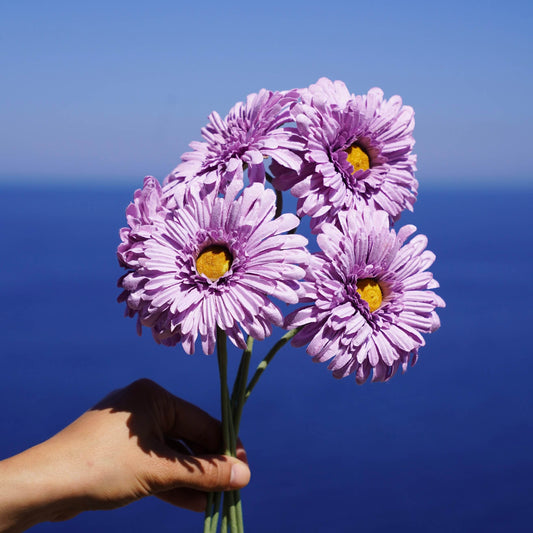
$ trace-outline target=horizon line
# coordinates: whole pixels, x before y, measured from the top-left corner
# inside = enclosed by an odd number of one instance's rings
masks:
[[[50,175],[16,175],[0,174],[0,187],[4,186],[12,188],[104,188],[114,189],[126,186],[138,188],[142,187],[145,175],[141,174],[137,177],[117,175],[107,177],[102,175],[97,176],[83,175],[66,176]],[[434,177],[430,179],[416,176],[419,183],[419,190],[433,190],[461,189],[468,190],[473,189],[478,190],[481,185],[484,190],[516,189],[521,190],[533,189],[533,176],[529,178],[523,177],[511,179],[503,177],[484,178],[476,176],[472,176],[462,179],[454,176],[450,178],[440,177]],[[162,184],[163,178],[157,178]]]

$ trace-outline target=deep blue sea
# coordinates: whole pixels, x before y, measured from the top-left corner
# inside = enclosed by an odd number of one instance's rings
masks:
[[[433,269],[448,307],[440,312],[443,327],[428,338],[417,365],[385,384],[356,385],[354,379],[334,380],[324,365],[313,364],[303,349],[286,348],[278,354],[246,406],[241,433],[252,468],[252,482],[242,493],[246,528],[250,533],[295,532],[422,533],[443,532],[530,532],[533,524],[533,331],[533,191],[422,191],[413,215],[403,218],[429,236],[429,248],[438,255]],[[21,188],[0,187],[0,314],[2,339],[0,345],[0,458],[14,454],[53,435],[110,391],[143,376],[149,378],[216,415],[219,395],[216,359],[156,345],[148,331],[139,339],[133,320],[123,317],[124,307],[116,302],[116,281],[121,272],[115,257],[119,228],[125,224],[124,211],[134,191],[128,186],[113,189]],[[85,513],[68,522],[38,525],[33,532],[201,532],[203,517],[150,498],[116,511]]]

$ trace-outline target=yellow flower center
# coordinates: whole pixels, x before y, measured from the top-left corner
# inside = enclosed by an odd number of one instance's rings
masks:
[[[378,282],[371,278],[366,278],[358,281],[357,284],[357,291],[361,298],[367,302],[369,306],[370,312],[373,312],[379,308],[383,300],[381,288]]]
[[[369,158],[365,151],[358,146],[353,144],[346,150],[347,156],[347,161],[352,165],[353,169],[352,174],[360,170],[368,170],[370,167],[370,163]]]
[[[225,246],[217,245],[211,245],[202,250],[196,260],[196,269],[199,274],[203,274],[213,282],[223,276],[228,271],[231,266],[233,258]]]

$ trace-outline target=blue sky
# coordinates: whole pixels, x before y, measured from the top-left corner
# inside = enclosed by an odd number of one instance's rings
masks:
[[[224,115],[234,103],[261,88],[280,89],[307,86],[322,76],[343,80],[354,94],[362,93],[374,86],[383,87],[386,97],[398,94],[417,111],[415,133],[421,185],[487,186],[497,183],[528,185],[533,182],[531,125],[533,110],[528,98],[533,92],[533,76],[531,71],[533,11],[532,3],[511,0],[506,2],[356,2],[273,1],[266,3],[205,1],[183,7],[180,2],[39,2],[4,2],[0,10],[0,179],[4,181],[61,182],[102,181],[110,183],[127,180],[138,186],[146,173],[162,178],[178,163],[189,142],[200,138],[200,129],[213,109]]]

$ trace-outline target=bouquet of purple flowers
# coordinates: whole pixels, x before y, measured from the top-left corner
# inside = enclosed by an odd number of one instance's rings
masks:
[[[234,456],[243,407],[258,380],[279,349],[292,339],[292,346],[304,346],[314,361],[326,363],[336,379],[354,375],[356,383],[388,381],[400,367],[404,371],[418,360],[418,348],[425,344],[423,334],[435,331],[441,325],[435,309],[446,304],[432,289],[439,286],[428,269],[435,259],[423,234],[409,238],[417,229],[411,225],[392,229],[404,209],[412,210],[417,194],[416,157],[413,153],[414,111],[395,95],[387,101],[376,87],[364,95],[353,96],[342,82],[322,78],[308,88],[279,92],[262,90],[235,105],[223,120],[215,111],[202,131],[203,142],[191,142],[191,149],[161,185],[154,177],[147,177],[126,211],[128,227],[121,229],[118,262],[129,271],[119,281],[128,316],[137,317],[137,332],[148,326],[157,342],[172,347],[180,342],[187,354],[194,354],[198,339],[206,356],[217,350],[220,376],[224,453]],[[203,531],[215,533],[222,512],[221,531],[243,532],[241,501],[238,492],[225,493],[221,510],[221,495],[210,495]],[[255,341],[271,336],[273,325],[287,330],[261,361],[250,380],[248,373]],[[227,377],[227,339],[243,351],[231,394]],[[305,216],[320,250],[310,254],[307,239],[295,232]],[[283,213],[282,197],[287,190],[297,199],[296,213]],[[274,300],[293,305],[285,315]]]

